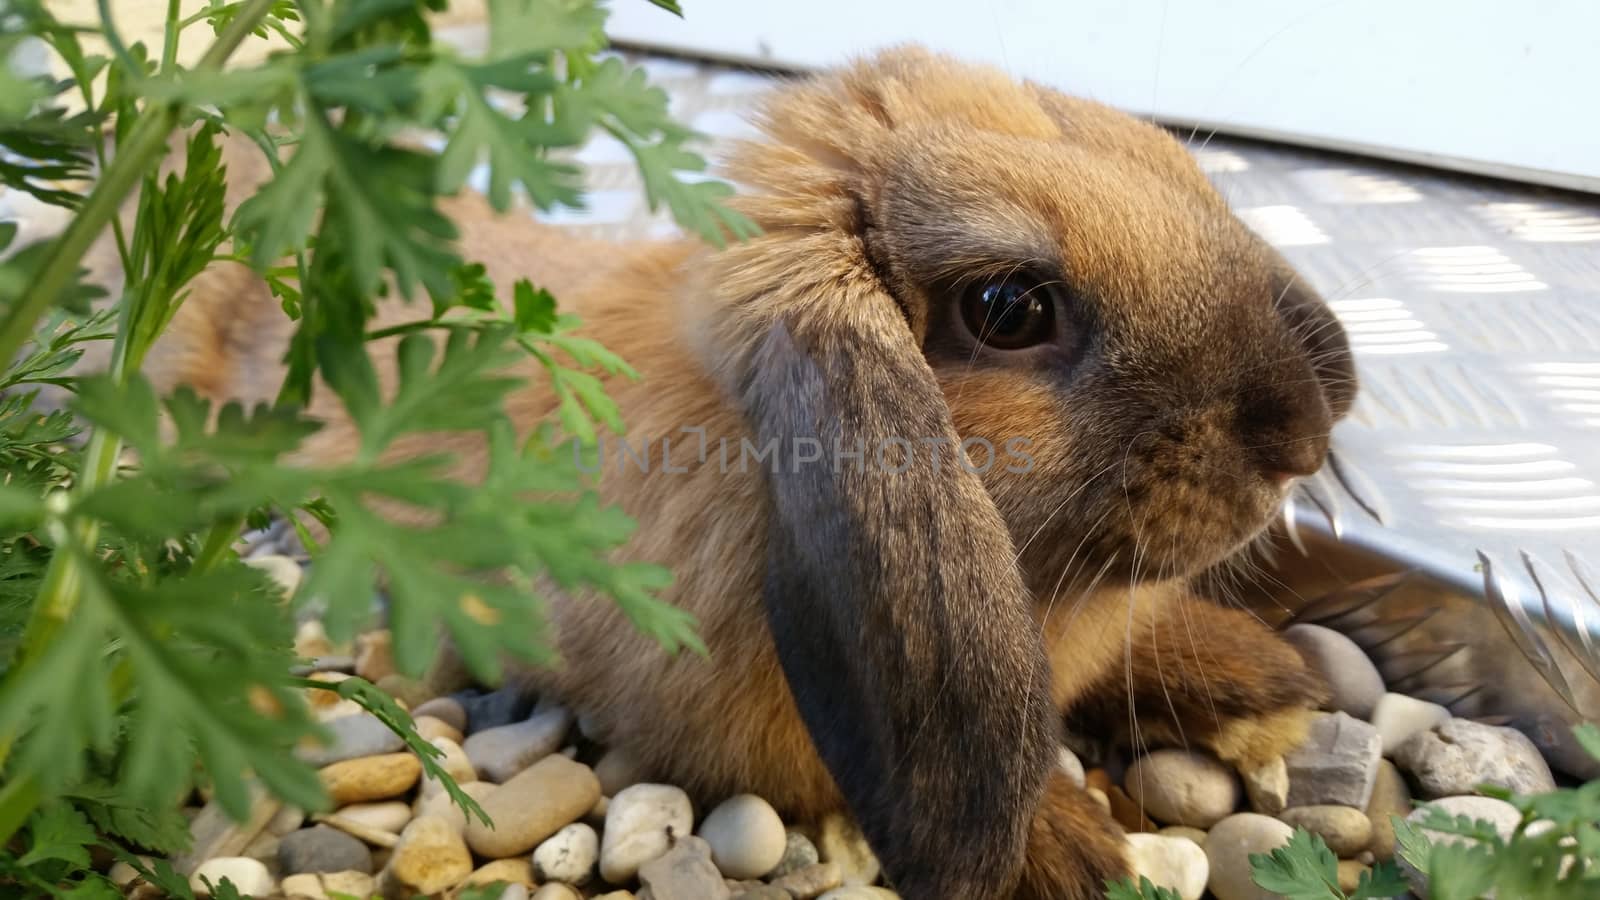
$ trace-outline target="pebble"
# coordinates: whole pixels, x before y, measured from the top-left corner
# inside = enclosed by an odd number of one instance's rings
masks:
[[[430,717],[445,723],[460,733],[464,733],[467,726],[467,713],[465,707],[453,697],[436,697],[416,706],[412,713],[414,719]]]
[[[1085,787],[1086,794],[1107,813],[1111,813],[1111,803],[1108,794],[1100,788],[1093,786]]]
[[[1188,839],[1203,847],[1207,834],[1206,830],[1185,826],[1170,826],[1159,829],[1157,834],[1168,837]]]
[[[281,880],[280,889],[287,900],[329,900],[329,896],[325,891],[320,876],[314,873],[307,873],[287,876]]]
[[[1081,788],[1085,786],[1086,782],[1085,768],[1077,755],[1070,749],[1061,745],[1058,749],[1057,766],[1077,786]]]
[[[1124,784],[1130,798],[1151,818],[1166,824],[1208,827],[1234,811],[1240,799],[1240,787],[1233,771],[1213,758],[1180,750],[1158,750],[1135,762],[1127,771]]]
[[[414,717],[414,728],[419,736],[427,740],[439,737],[447,738],[460,745],[465,739],[463,733],[458,729],[443,720],[430,715]]]
[[[397,673],[392,653],[392,635],[387,629],[381,629],[359,635],[355,640],[353,665],[355,674],[371,682],[375,683],[388,676]]]
[[[1401,745],[1418,733],[1428,731],[1449,721],[1451,717],[1450,711],[1441,705],[1421,700],[1405,695],[1391,692],[1384,694],[1377,704],[1370,721],[1379,732],[1382,752],[1385,757],[1391,757]]]
[[[351,804],[337,809],[334,814],[344,821],[380,831],[398,834],[412,818],[412,808],[403,801],[387,801],[381,802]]]
[[[1485,820],[1491,823],[1503,839],[1510,839],[1522,816],[1512,804],[1496,798],[1469,795],[1439,798],[1427,804],[1438,808],[1452,816],[1466,816],[1474,820]],[[1427,829],[1422,829],[1428,836],[1436,841],[1471,840],[1460,836],[1447,835]],[[1407,821],[1418,826],[1427,814],[1425,808],[1419,807],[1407,817]]]
[[[403,832],[381,879],[391,879],[403,888],[424,894],[433,894],[460,885],[473,870],[472,855],[458,830],[448,821],[439,817],[423,816],[412,821]]]
[[[523,721],[529,716],[536,699],[533,694],[521,686],[512,685],[487,693],[464,691],[451,696],[464,710],[466,722],[462,730],[470,736],[479,731]]]
[[[669,851],[650,860],[639,867],[638,876],[643,892],[647,892],[653,900],[729,900],[731,893],[716,865],[712,862],[710,845],[700,838],[686,834],[677,840]]]
[[[899,895],[887,889],[870,886],[847,886],[824,893],[818,900],[899,900]]]
[[[1351,857],[1367,848],[1372,837],[1372,824],[1364,810],[1345,806],[1331,805],[1313,805],[1287,808],[1279,814],[1279,818],[1291,827],[1304,829],[1323,838],[1329,849],[1342,858]]]
[[[1386,689],[1379,671],[1364,650],[1346,635],[1332,629],[1312,624],[1299,624],[1285,629],[1281,636],[1299,650],[1309,666],[1323,676],[1331,690],[1330,708],[1367,720]]]
[[[368,844],[380,848],[391,848],[398,843],[398,829],[391,831],[374,828],[360,822],[347,820],[336,814],[316,816],[318,822],[339,830]],[[382,868],[375,863],[373,868]]]
[[[1340,860],[1337,864],[1337,878],[1340,889],[1348,894],[1354,892],[1358,889],[1361,877],[1370,870],[1369,866],[1357,860]]]
[[[293,644],[296,655],[304,659],[313,659],[333,655],[335,649],[320,620],[312,619],[301,623],[297,628]]]
[[[1112,785],[1105,792],[1112,817],[1128,832],[1155,833],[1158,829],[1157,824],[1146,815],[1141,805],[1132,799],[1121,786]]]
[[[1173,889],[1184,900],[1200,900],[1205,891],[1209,876],[1209,863],[1205,851],[1190,839],[1150,834],[1127,834],[1129,864],[1136,882],[1140,876],[1147,877],[1156,885]]]
[[[1204,849],[1209,865],[1208,888],[1220,900],[1274,900],[1277,896],[1254,885],[1248,857],[1252,854],[1269,852],[1287,843],[1293,834],[1293,829],[1277,819],[1254,813],[1237,813],[1220,821],[1209,831]]]
[[[649,781],[649,776],[631,754],[622,749],[614,748],[607,751],[595,764],[594,771],[601,784],[603,793],[607,796],[612,796],[630,785]]]
[[[1284,809],[1287,803],[1289,784],[1287,765],[1282,757],[1274,757],[1272,761],[1239,771],[1252,811],[1273,816]]]
[[[462,747],[450,738],[440,737],[432,739],[428,742],[441,751],[442,756],[434,757],[434,761],[457,785],[480,780],[477,769]],[[418,795],[425,797],[444,792],[443,782],[425,774]]]
[[[572,888],[559,882],[551,882],[540,886],[532,895],[530,900],[583,900],[582,895]]]
[[[303,577],[303,570],[300,564],[287,556],[271,554],[263,554],[240,560],[246,565],[259,570],[266,574],[281,591],[284,597],[291,597],[299,587]],[[320,622],[316,623],[320,630]]]
[[[320,877],[324,890],[331,894],[338,893],[358,898],[368,898],[373,895],[375,886],[374,879],[370,874],[358,871],[343,871],[345,872],[323,873]]]
[[[441,817],[453,823],[458,831],[465,831],[467,823],[467,812],[456,805],[448,793],[441,792],[424,798],[420,798],[413,810],[415,816],[429,815]],[[491,783],[478,781],[458,784],[462,791],[481,805],[486,798],[500,786]]]
[[[267,823],[265,829],[268,833],[280,836],[299,829],[304,823],[306,816],[304,811],[296,807],[286,805],[279,809]]]
[[[106,874],[108,879],[117,887],[125,891],[131,885],[142,877],[137,869],[126,861],[119,860],[110,867]],[[138,859],[147,868],[152,865],[152,860],[142,856]]]
[[[693,813],[689,797],[678,787],[656,784],[639,784],[624,789],[611,798],[606,816],[600,851],[600,873],[605,880],[614,884],[625,883],[633,878],[643,864],[667,852],[674,838],[691,835],[693,830]]]
[[[486,780],[499,783],[508,780],[534,763],[559,749],[572,722],[571,712],[562,707],[554,707],[520,722],[482,729],[474,729],[462,745],[467,757]]]
[[[472,849],[485,857],[500,858],[526,853],[565,826],[581,818],[600,796],[599,785],[588,767],[558,755],[551,754],[487,794],[480,804],[494,823],[493,829],[474,819],[466,824],[465,836]]]
[[[411,753],[391,753],[337,762],[322,768],[319,773],[325,787],[335,804],[339,805],[387,799],[401,795],[415,785],[421,773],[421,763]]]
[[[783,822],[774,809],[761,797],[751,794],[741,794],[724,801],[711,811],[701,823],[697,834],[709,844],[712,861],[725,877],[737,879],[760,878],[776,867],[783,858],[787,840]]]
[[[533,887],[536,883],[530,862],[523,858],[507,858],[489,862],[470,873],[462,884],[467,885],[483,885],[502,882]]]
[[[789,895],[797,900],[810,900],[842,885],[843,876],[839,866],[835,862],[811,864],[792,871],[772,880],[771,884],[786,891]]]
[[[332,740],[325,746],[304,746],[296,749],[296,757],[313,766],[321,767],[346,760],[397,752],[405,747],[404,740],[375,716],[366,712],[356,715],[342,716],[326,724]]]
[[[1372,827],[1372,838],[1368,847],[1376,860],[1387,861],[1393,859],[1396,849],[1396,837],[1391,816],[1407,817],[1413,810],[1409,788],[1399,770],[1389,760],[1383,760],[1380,764],[1371,798],[1366,808],[1366,812]]]
[[[733,894],[734,900],[794,900],[795,895],[781,888],[771,885],[757,883],[757,885]]]
[[[593,828],[583,823],[574,823],[564,827],[540,844],[532,854],[533,871],[540,881],[557,881],[581,887],[590,881],[599,857],[599,837]]]
[[[1489,726],[1463,719],[1453,719],[1433,729],[1414,735],[1396,750],[1395,763],[1411,775],[1422,797],[1431,798],[1475,793],[1480,785],[1489,784],[1520,794],[1544,793],[1556,788],[1552,773],[1531,740],[1514,728]]]
[[[323,825],[295,831],[280,838],[277,850],[277,860],[283,872],[291,874],[351,871],[372,872],[371,852],[365,844],[342,831]]]
[[[1306,741],[1285,758],[1289,779],[1287,806],[1334,804],[1364,808],[1369,801],[1381,754],[1380,740],[1374,727],[1343,712],[1318,715],[1312,721]]]
[[[260,898],[270,897],[277,886],[266,865],[257,860],[246,857],[219,857],[203,861],[189,877],[189,886],[200,896],[210,896],[210,892],[202,879],[208,879],[215,886],[225,879],[231,882],[242,896]]]
[[[881,871],[881,865],[854,821],[844,814],[834,813],[823,818],[819,824],[815,843],[822,861],[835,863],[840,867],[842,884],[847,887],[858,885],[869,885],[876,881]]]
[[[768,874],[769,878],[776,879],[798,870],[815,864],[820,861],[818,850],[808,837],[796,830],[791,829],[786,832],[784,853],[779,862]]]

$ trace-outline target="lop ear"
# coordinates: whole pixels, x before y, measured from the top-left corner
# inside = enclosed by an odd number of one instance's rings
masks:
[[[1050,702],[1047,661],[1005,524],[977,477],[956,463],[958,440],[938,385],[906,325],[889,310],[856,308],[854,326],[797,330],[773,324],[750,359],[744,384],[745,410],[763,448],[776,440],[782,463],[769,473],[770,509],[765,607],[787,682],[815,744],[896,889],[906,897],[1008,898],[1019,874],[1028,828],[1056,753],[1060,724]],[[802,463],[791,449],[812,441],[822,448],[822,460]],[[935,470],[926,439],[944,439],[944,456]],[[901,440],[916,450],[909,466],[903,464]]]
[[[1292,272],[1288,271],[1281,275],[1283,285],[1277,293],[1277,308],[1311,358],[1312,367],[1319,381],[1334,420],[1342,419],[1349,412],[1358,388],[1358,380],[1347,335],[1340,321],[1319,295]]]

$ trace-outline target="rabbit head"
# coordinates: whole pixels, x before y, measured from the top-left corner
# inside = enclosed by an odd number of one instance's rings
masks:
[[[986,896],[1026,843],[1027,809],[1047,775],[1057,731],[1032,603],[1076,580],[1140,581],[1190,576],[1236,550],[1264,529],[1292,481],[1323,464],[1331,423],[1348,409],[1355,384],[1347,343],[1335,318],[1277,254],[1232,214],[1181,144],[1162,130],[1105,107],[915,49],[895,50],[778,92],[760,120],[768,140],[741,148],[728,173],[748,189],[739,202],[764,233],[712,257],[692,294],[691,325],[706,363],[739,399],[759,440],[820,442],[821,461],[773,468],[765,604],[786,676],[818,747],[896,882],[909,895]]]

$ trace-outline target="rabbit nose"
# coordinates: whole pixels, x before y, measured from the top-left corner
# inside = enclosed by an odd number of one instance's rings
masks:
[[[1287,440],[1274,446],[1257,448],[1256,460],[1264,476],[1275,485],[1283,486],[1295,478],[1312,475],[1320,469],[1326,458],[1328,446],[1328,437],[1326,433]]]

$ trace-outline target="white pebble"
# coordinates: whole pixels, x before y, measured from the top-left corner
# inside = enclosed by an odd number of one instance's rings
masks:
[[[1430,730],[1450,720],[1451,712],[1441,705],[1421,700],[1405,695],[1390,692],[1383,695],[1378,702],[1372,714],[1371,723],[1379,732],[1383,756],[1391,757],[1402,744],[1416,734]]]
[[[202,862],[194,871],[189,880],[190,887],[200,896],[210,896],[210,892],[201,879],[208,879],[214,885],[219,884],[225,879],[231,882],[242,896],[261,898],[269,897],[274,891],[276,884],[266,866],[260,861],[246,857],[219,857]]]
[[[642,865],[664,854],[672,847],[672,837],[691,835],[693,831],[693,811],[688,795],[675,786],[655,784],[637,784],[618,792],[608,805],[600,853],[600,871],[603,878],[613,884],[625,884],[635,876]]]
[[[1217,822],[1208,833],[1204,849],[1210,868],[1208,887],[1219,900],[1275,900],[1278,896],[1259,887],[1254,883],[1249,855],[1267,853],[1287,843],[1293,835],[1293,828],[1276,819],[1255,813],[1238,813]]]
[[[1174,890],[1185,900],[1200,900],[1205,891],[1209,875],[1209,862],[1203,849],[1191,839],[1184,837],[1170,837],[1157,834],[1133,833],[1127,835],[1130,867],[1136,880],[1141,876],[1150,878],[1151,883]]]
[[[534,875],[541,881],[552,881],[581,886],[589,882],[599,856],[599,837],[592,827],[581,823],[575,823],[566,826],[538,846],[531,855]]]
[[[729,798],[710,812],[700,826],[699,834],[710,846],[713,862],[725,877],[735,879],[759,879],[777,866],[783,857],[786,844],[786,833],[781,819],[773,808],[761,797],[749,793]]]
[[[1233,771],[1211,757],[1179,750],[1158,750],[1136,761],[1128,770],[1125,777],[1125,787],[1131,799],[1152,818],[1164,824],[1177,824],[1205,828],[1233,812],[1239,802],[1241,790],[1238,779]]]

